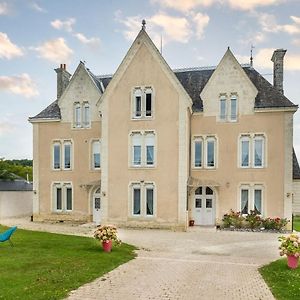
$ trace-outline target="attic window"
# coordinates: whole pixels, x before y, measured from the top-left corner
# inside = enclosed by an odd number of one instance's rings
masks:
[[[90,106],[88,102],[82,102],[84,103],[76,102],[74,104],[73,123],[73,127],[76,128],[90,128],[91,124],[90,111]]]
[[[153,89],[150,87],[136,87],[133,92],[132,107],[132,118],[134,119],[138,119],[149,118],[153,117]]]

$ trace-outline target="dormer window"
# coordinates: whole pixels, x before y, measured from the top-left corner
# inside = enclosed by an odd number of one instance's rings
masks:
[[[133,92],[132,110],[132,115],[133,119],[138,119],[149,118],[153,117],[153,89],[150,87],[136,87]]]
[[[90,106],[88,102],[82,102],[84,103],[76,102],[74,104],[74,112],[73,116],[74,120],[73,125],[74,128],[89,128],[91,124],[90,111]]]
[[[237,95],[232,93],[229,100],[225,93],[225,96],[224,94],[220,96],[219,103],[219,121],[224,122],[235,122],[237,121],[238,111],[238,106]]]

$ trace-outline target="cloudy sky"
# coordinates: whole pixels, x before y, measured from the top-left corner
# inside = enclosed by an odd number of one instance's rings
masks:
[[[217,65],[229,45],[241,64],[249,62],[251,44],[253,45],[254,67],[272,82],[272,63],[270,59],[274,49],[283,48],[288,50],[285,59],[284,88],[286,96],[296,104],[300,104],[300,0],[118,0],[31,0],[0,0],[0,156],[7,159],[18,158],[32,158],[32,126],[27,121],[28,117],[36,115],[56,98],[56,75],[53,69],[66,62],[69,73],[73,73],[80,60],[85,61],[87,66],[97,75],[114,73],[141,27],[141,20],[146,19],[148,33],[159,48],[162,35],[163,45],[163,56],[172,68],[176,68]],[[294,119],[294,144],[300,159],[300,112],[296,112]]]

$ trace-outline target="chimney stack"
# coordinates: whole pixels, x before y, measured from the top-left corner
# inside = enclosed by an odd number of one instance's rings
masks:
[[[60,64],[60,67],[56,69],[55,70],[57,74],[57,99],[59,99],[69,83],[69,82],[71,75],[66,69],[66,64]]]
[[[283,67],[284,57],[287,50],[282,49],[278,49],[276,50],[275,50],[272,56],[271,60],[273,63],[273,84],[276,89],[281,93],[283,94],[284,93],[283,88]]]

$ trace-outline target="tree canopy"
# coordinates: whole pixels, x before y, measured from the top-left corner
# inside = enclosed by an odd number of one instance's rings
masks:
[[[0,159],[0,179],[5,180],[14,180],[20,177],[24,179],[27,179],[27,174],[28,176],[29,181],[33,181],[32,160],[25,159],[19,160],[8,160]]]

